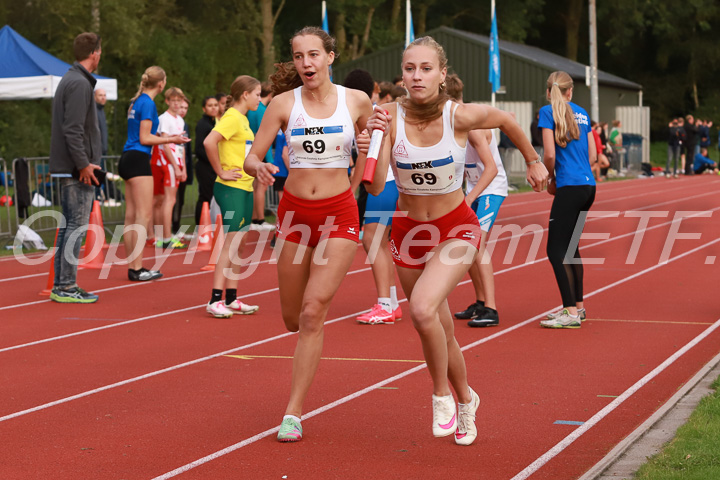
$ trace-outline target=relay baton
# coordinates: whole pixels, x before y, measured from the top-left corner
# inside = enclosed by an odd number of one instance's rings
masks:
[[[382,129],[375,129],[372,134],[364,170],[362,178],[362,182],[366,184],[372,184],[374,179],[377,162],[384,132]],[[389,112],[384,110],[383,111],[387,116]]]

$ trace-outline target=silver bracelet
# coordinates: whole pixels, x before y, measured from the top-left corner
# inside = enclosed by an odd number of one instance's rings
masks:
[[[526,162],[526,166],[528,166],[539,163],[542,163],[542,160],[538,158],[538,159],[535,160],[530,162]]]

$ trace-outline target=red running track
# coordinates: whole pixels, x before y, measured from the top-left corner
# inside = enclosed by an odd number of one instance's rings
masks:
[[[209,254],[199,254],[187,265],[181,252],[170,255],[163,266],[164,280],[148,284],[128,284],[123,266],[112,267],[108,280],[98,279],[98,271],[80,271],[79,284],[102,295],[95,305],[57,305],[36,294],[45,287],[48,263],[29,267],[15,260],[0,259],[0,399],[0,479],[97,479],[193,478],[202,479],[363,479],[367,478],[434,479],[449,475],[494,479],[570,479],[579,477],[657,409],[718,352],[718,304],[707,288],[720,280],[714,261],[720,254],[718,178],[707,175],[676,180],[650,179],[601,184],[587,227],[580,247],[585,263],[585,291],[589,317],[581,329],[556,331],[539,328],[538,319],[559,306],[559,295],[544,250],[550,195],[514,194],[503,204],[492,244],[501,326],[474,330],[456,321],[456,336],[465,353],[471,385],[480,393],[479,438],[471,447],[458,447],[451,438],[431,437],[431,383],[423,364],[420,344],[409,317],[392,326],[359,326],[353,317],[375,303],[375,288],[361,248],[328,313],[323,360],[307,401],[302,443],[281,445],[273,439],[288,397],[294,335],[284,331],[279,310],[275,266],[267,262],[272,251],[261,244],[263,257],[255,272],[239,286],[247,302],[261,305],[257,315],[223,320],[207,317],[203,308],[209,294],[211,274],[199,271]],[[467,279],[450,295],[451,309],[460,310],[474,299]],[[508,224],[518,224],[513,241]],[[671,231],[678,233],[675,243],[667,241]],[[639,243],[634,262],[627,257]]]

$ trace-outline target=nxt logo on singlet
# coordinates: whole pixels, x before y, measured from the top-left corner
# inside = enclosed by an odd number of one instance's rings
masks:
[[[412,164],[411,165],[412,169],[429,169],[433,168],[432,161],[429,161],[425,162],[420,162]]]

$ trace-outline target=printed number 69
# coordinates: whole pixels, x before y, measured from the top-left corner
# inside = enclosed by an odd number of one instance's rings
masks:
[[[307,153],[311,153],[315,152],[321,155],[325,150],[325,143],[321,140],[317,140],[313,143],[311,140],[307,140],[302,143],[303,148]]]
[[[411,179],[415,185],[421,185],[425,183],[432,185],[437,184],[437,179],[435,175],[431,173],[419,174],[421,173],[415,173],[411,175]]]

